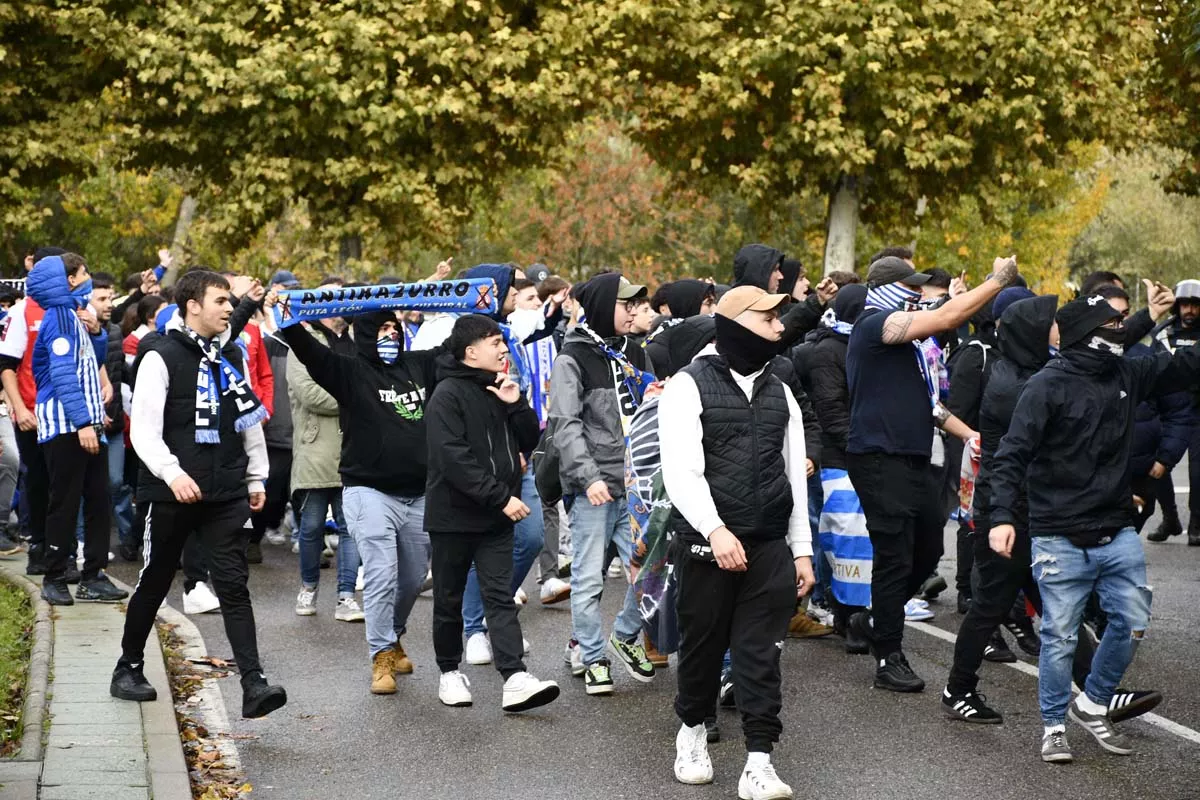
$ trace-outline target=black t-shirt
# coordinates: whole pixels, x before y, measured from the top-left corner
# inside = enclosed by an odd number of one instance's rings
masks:
[[[847,452],[853,454],[879,453],[930,457],[933,432],[932,410],[928,388],[919,366],[917,349],[909,342],[893,345],[882,343],[882,327],[890,312],[867,309],[856,321],[849,339],[846,359],[847,377],[851,406]]]

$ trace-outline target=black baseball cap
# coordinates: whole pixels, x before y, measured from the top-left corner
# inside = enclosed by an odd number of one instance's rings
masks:
[[[1055,318],[1059,328],[1060,348],[1064,348],[1077,343],[1093,331],[1108,322],[1122,316],[1108,304],[1108,300],[1097,293],[1089,296],[1076,299],[1062,306],[1057,312]]]
[[[885,256],[872,263],[869,268],[866,282],[868,287],[872,288],[898,282],[914,287],[922,286],[929,281],[931,276],[917,272],[907,261],[895,256]]]

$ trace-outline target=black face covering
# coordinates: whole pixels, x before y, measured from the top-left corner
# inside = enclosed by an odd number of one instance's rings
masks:
[[[780,352],[780,342],[766,339],[756,334],[733,320],[719,314],[715,316],[716,344],[717,351],[726,358],[732,370],[742,375],[750,375],[761,369],[775,356]]]
[[[1123,356],[1126,333],[1123,328],[1116,329],[1100,327],[1093,330],[1081,340],[1062,351],[1062,355],[1077,365],[1098,372],[1106,372]]]

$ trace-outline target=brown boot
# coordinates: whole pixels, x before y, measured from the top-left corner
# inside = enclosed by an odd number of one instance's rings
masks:
[[[401,674],[405,675],[413,673],[413,665],[411,661],[407,656],[403,647],[399,640],[398,640],[395,646],[393,656],[393,670],[395,674]]]
[[[809,617],[805,610],[801,608],[790,621],[787,634],[789,638],[816,638],[831,635],[835,630],[831,627],[823,624]]]
[[[391,650],[385,650],[378,653],[373,660],[372,682],[370,691],[374,694],[395,694],[397,689],[393,674],[395,667],[395,653]]]
[[[649,636],[643,634],[644,650],[647,658],[656,670],[669,667],[669,659],[667,655],[662,653],[658,650]]]

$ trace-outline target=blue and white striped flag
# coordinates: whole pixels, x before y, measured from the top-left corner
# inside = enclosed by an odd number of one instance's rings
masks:
[[[832,577],[832,587],[835,598],[844,605],[866,607],[871,605],[871,584],[873,552],[868,533],[865,515],[857,494],[845,470],[825,468],[820,471],[825,500],[819,519],[819,535],[822,549],[829,564]]]

